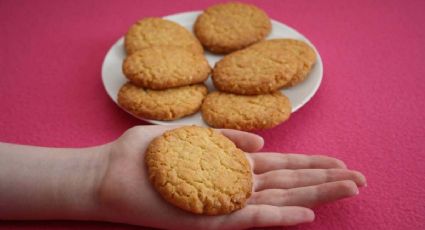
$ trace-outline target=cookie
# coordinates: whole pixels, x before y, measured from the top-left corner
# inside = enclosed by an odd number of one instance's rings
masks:
[[[195,126],[187,126],[166,132],[152,141],[146,151],[145,160],[148,170],[149,178],[154,187],[166,201],[182,209],[196,214],[213,215],[227,214],[245,206],[246,200],[251,196],[253,181],[250,166],[243,151],[237,148],[233,142],[219,132],[212,129]]]
[[[185,47],[194,52],[203,53],[203,49],[201,45],[194,35],[183,27],[176,23],[162,18],[145,18],[132,25],[125,36],[125,40],[124,43],[126,51],[128,55],[145,48],[156,46],[174,46]]]
[[[269,33],[271,29],[271,23],[269,18],[265,12],[253,5],[244,3],[231,2],[229,3],[217,4],[206,9],[197,19],[194,26],[195,35],[206,49],[214,53],[223,54],[232,52],[244,48],[265,38]]]
[[[299,63],[298,68],[296,73],[293,77],[284,87],[291,87],[303,82],[310,72],[317,59],[316,54],[313,48],[306,43],[302,41],[293,39],[272,39],[274,40],[269,40],[268,44],[270,47],[265,49],[276,49],[276,47],[281,47],[281,49],[285,49],[285,48],[289,51],[294,53],[298,59]]]
[[[228,128],[248,131],[271,128],[276,126],[288,119],[291,113],[291,105],[289,99],[279,91],[271,94],[255,95],[239,95],[220,92],[213,92],[207,95],[201,109],[203,119],[211,126],[217,128]]]
[[[309,73],[312,67],[316,61],[316,54],[313,48],[305,42],[299,40],[291,39],[273,39],[265,42],[253,45],[250,49],[255,49],[260,53],[264,52],[268,52],[270,50],[275,50],[281,52],[285,52],[292,53],[294,58],[298,61],[298,65],[297,70],[295,74],[288,83],[283,86],[288,87],[294,86],[301,82],[305,80]]]
[[[192,114],[196,112],[200,109],[202,102],[208,91],[204,84],[199,84],[174,88],[163,90],[152,90],[139,87],[130,82],[128,82],[121,87],[118,94],[118,101],[119,105],[132,114],[136,116],[148,119],[163,120],[175,120]]]
[[[286,47],[274,42],[268,41],[263,41],[244,49],[227,55],[216,64],[212,73],[212,77],[215,87],[221,91],[238,94],[251,95],[271,93],[286,85],[294,76],[297,72],[300,64],[300,61],[295,52],[289,51]]]
[[[203,82],[207,79],[211,69],[203,54],[192,52],[186,48],[178,47],[173,47],[159,46],[157,47],[152,47],[141,50],[134,53],[129,56],[124,60],[122,68],[124,75],[131,81],[138,86],[153,89],[164,89],[192,84]]]

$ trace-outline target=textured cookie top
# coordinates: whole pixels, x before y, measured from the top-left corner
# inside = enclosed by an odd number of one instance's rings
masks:
[[[125,36],[125,40],[124,42],[126,51],[128,55],[145,48],[156,46],[175,46],[184,47],[194,52],[203,53],[203,49],[201,45],[194,35],[183,27],[176,23],[171,21],[160,18],[145,18],[132,25]]]
[[[214,53],[227,53],[241,49],[261,40],[270,32],[271,28],[270,20],[265,12],[258,8],[252,5],[243,3],[231,2],[230,3],[218,4],[207,8],[197,19],[194,26],[194,30],[196,35],[203,45],[209,50]]]
[[[148,168],[149,178],[155,188],[165,200],[180,208],[197,214],[216,215],[229,213],[245,206],[246,200],[250,197],[252,189],[252,178],[250,166],[243,152],[229,139],[213,129],[194,126],[188,126],[166,132],[152,141],[146,152],[145,161]]]
[[[301,63],[295,53],[283,46],[270,41],[263,41],[244,49],[227,55],[216,64],[213,70],[212,76],[214,84],[220,91],[239,94],[253,95],[258,94],[271,93],[282,87],[290,81],[298,71],[298,67]]]
[[[192,52],[186,48],[178,47],[173,47],[159,46],[157,47],[150,47],[134,53],[129,56],[124,60],[122,68],[125,76],[135,84],[139,86],[154,89],[163,89],[203,82],[203,81],[207,79],[211,69],[205,57],[200,53],[196,53]]]
[[[208,91],[206,87],[202,84],[173,88],[165,90],[151,90],[138,87],[130,82],[128,82],[121,87],[118,96],[118,101],[119,105],[131,113],[139,117],[158,120],[174,120],[195,113],[200,109],[202,102]]]
[[[202,116],[207,123],[213,127],[220,128],[229,128],[243,130],[247,131],[270,128],[276,126],[289,118],[291,113],[291,105],[289,99],[279,91],[271,94],[255,95],[250,96],[246,95],[239,95],[220,92],[212,92],[206,97],[202,106]]]
[[[299,63],[296,74],[293,77],[285,86],[290,87],[288,86],[293,86],[301,82],[306,78],[316,61],[316,54],[313,48],[305,42],[299,40],[291,39],[272,39],[263,44],[259,45],[253,45],[253,49],[266,50],[274,49],[287,50],[287,52],[293,52]]]

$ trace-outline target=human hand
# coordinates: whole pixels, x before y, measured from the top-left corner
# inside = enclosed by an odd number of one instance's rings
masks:
[[[357,188],[366,185],[365,177],[359,172],[348,170],[342,161],[327,156],[310,156],[298,154],[263,153],[246,153],[252,168],[254,181],[253,192],[246,207],[227,215],[213,216],[205,216],[193,214],[179,209],[169,204],[157,193],[149,182],[144,161],[144,153],[152,139],[171,129],[176,126],[139,126],[128,130],[117,140],[108,146],[106,156],[107,167],[97,189],[97,194],[100,205],[97,218],[100,220],[171,229],[235,229],[255,227],[278,226],[294,225],[313,221],[314,214],[310,207],[359,194]],[[263,145],[263,139],[255,134],[232,130],[221,130],[221,132],[233,141],[240,148],[246,152],[255,152],[261,149]]]

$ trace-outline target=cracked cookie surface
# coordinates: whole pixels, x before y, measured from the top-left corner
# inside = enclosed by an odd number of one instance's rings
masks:
[[[291,113],[291,105],[289,99],[279,91],[271,94],[255,95],[239,95],[220,92],[213,92],[208,94],[204,101],[201,109],[203,119],[211,126],[217,128],[229,128],[248,131],[275,127],[289,118]]]
[[[163,90],[152,90],[139,87],[130,82],[128,82],[120,88],[118,95],[118,104],[126,110],[138,117],[159,120],[175,120],[185,116],[191,115],[199,110],[208,91],[204,84],[198,84],[189,86],[185,86]]]
[[[178,47],[168,47],[160,46],[147,48],[132,54],[125,59],[122,67],[124,75],[135,84],[142,87],[153,89],[164,89],[203,82],[207,79],[211,69],[204,55],[192,52],[186,48]]]
[[[195,126],[187,126],[166,132],[152,141],[146,151],[145,160],[148,170],[149,178],[155,188],[165,200],[180,208],[193,213],[208,215],[226,214],[244,207],[246,200],[250,197],[252,190],[252,176],[249,163],[243,151],[237,148],[233,142],[219,132],[212,129]]]
[[[206,9],[197,19],[194,26],[194,30],[197,37],[204,46],[205,48],[214,53],[229,53],[246,47],[265,38],[271,29],[271,23],[269,18],[265,12],[253,5],[244,3],[231,2],[227,3],[217,4]]]
[[[300,62],[295,53],[283,46],[277,45],[270,41],[263,41],[242,50],[237,51],[226,56],[216,63],[212,73],[212,77],[215,87],[221,91],[238,94],[251,95],[271,93],[279,89],[288,83],[294,76],[297,73]]]
[[[192,52],[203,53],[203,47],[193,34],[175,22],[160,18],[146,18],[136,22],[135,24],[131,26],[125,36],[124,45],[128,55],[145,48],[156,46],[173,46],[184,47],[192,51]]]

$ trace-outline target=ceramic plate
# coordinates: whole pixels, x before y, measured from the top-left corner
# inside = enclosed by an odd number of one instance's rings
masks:
[[[292,104],[292,112],[296,111],[309,101],[318,89],[320,85],[323,75],[323,64],[320,56],[317,50],[311,42],[304,36],[290,27],[278,21],[272,20],[272,30],[267,39],[278,38],[291,38],[301,40],[310,44],[314,49],[317,55],[317,62],[312,69],[305,81],[291,88],[281,90],[281,92],[288,96]],[[104,59],[102,67],[102,80],[107,93],[116,104],[117,102],[117,96],[120,88],[127,80],[123,74],[121,69],[122,63],[126,55],[124,47],[124,39],[122,36],[109,50]],[[194,23],[197,17],[203,11],[194,11],[175,14],[164,17],[164,18],[175,22],[181,25],[191,31]],[[150,120],[139,117],[136,117],[154,124],[172,125],[181,124],[194,124],[204,126],[208,126],[202,119],[200,111],[196,114],[174,121],[164,121]],[[224,56],[217,55],[206,52],[206,57],[211,67]],[[211,91],[215,90],[210,77],[206,82],[207,87]]]

